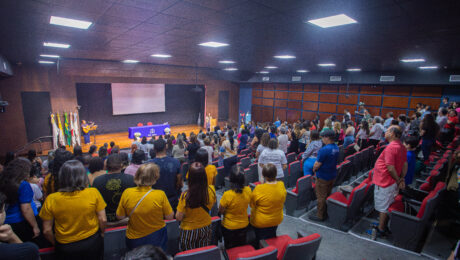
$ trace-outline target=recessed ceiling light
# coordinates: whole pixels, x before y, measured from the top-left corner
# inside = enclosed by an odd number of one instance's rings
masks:
[[[58,25],[63,26],[81,29],[87,29],[91,26],[92,22],[80,20],[66,18],[54,16],[51,16],[50,20],[50,24]]]
[[[219,63],[224,64],[234,64],[235,62],[231,60],[222,60],[220,61],[219,62]]]
[[[410,58],[406,59],[401,59],[401,62],[407,63],[418,62],[425,62],[425,59],[421,58]]]
[[[239,69],[235,68],[231,67],[233,68],[226,68],[223,70],[228,71],[236,71]]]
[[[318,65],[318,66],[323,67],[330,67],[337,66],[333,63],[321,63],[319,64]]]
[[[132,60],[129,59],[121,61],[124,63],[137,63],[140,61],[136,60]]]
[[[258,73],[263,74],[268,74],[270,72],[266,71],[261,71]]]
[[[358,72],[362,70],[359,68],[348,68],[347,71],[352,72]]]
[[[438,69],[438,66],[420,66],[419,69],[425,70],[434,69]]]
[[[283,59],[292,59],[296,58],[295,56],[291,55],[278,55],[274,56],[274,58]]]
[[[46,47],[50,47],[63,48],[69,48],[70,46],[69,44],[57,43],[49,42],[45,42],[42,44]]]
[[[302,70],[298,70],[295,72],[300,73],[306,73],[310,71],[306,70],[300,69]]]
[[[52,61],[40,60],[38,62],[41,64],[53,64],[56,62]]]
[[[61,56],[57,55],[43,54],[41,54],[40,57],[53,58],[58,58]]]
[[[276,69],[279,67],[273,66],[267,66],[263,68],[267,69]]]
[[[209,41],[211,42],[206,42],[198,44],[201,46],[212,47],[214,48],[221,47],[229,46],[228,45],[230,44],[217,42]]]
[[[153,54],[150,56],[158,58],[168,58],[172,57],[171,55],[167,54]]]
[[[316,25],[322,28],[326,28],[344,25],[349,24],[357,23],[357,21],[344,14],[338,14],[340,15],[336,15],[317,19],[309,20],[308,22],[312,24]]]

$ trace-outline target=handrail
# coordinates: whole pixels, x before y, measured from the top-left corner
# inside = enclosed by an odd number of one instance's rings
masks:
[[[17,150],[16,149],[15,154],[17,154],[21,152],[27,148],[29,146],[33,144],[38,142],[40,146],[39,154],[40,152],[41,154],[43,150],[42,147],[42,143],[41,139],[49,138],[53,138],[53,136],[41,136],[43,137],[39,137],[30,142],[29,142]]]

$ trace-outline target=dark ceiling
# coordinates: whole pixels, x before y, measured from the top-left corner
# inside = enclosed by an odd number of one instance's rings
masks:
[[[135,59],[148,63],[215,68],[225,68],[218,61],[224,59],[236,60],[235,66],[241,71],[254,73],[269,65],[278,66],[277,73],[292,73],[299,69],[307,69],[311,71],[342,71],[350,67],[360,67],[364,71],[394,71],[415,70],[418,64],[402,64],[399,60],[405,57],[424,57],[427,65],[436,65],[451,70],[460,68],[460,0],[425,1],[421,0],[345,0],[341,1],[317,0],[19,0],[0,0],[0,53],[12,62],[32,63],[37,61],[41,53],[58,54],[65,58],[111,60]],[[323,29],[304,22],[308,20],[334,15],[344,13],[358,21],[356,24]],[[93,25],[87,31],[48,24],[51,15],[92,21]],[[71,43],[70,49],[43,48],[44,41]],[[196,45],[208,41],[228,42],[231,46],[213,49]],[[277,60],[272,57],[278,54],[294,54],[297,58],[293,60]],[[334,69],[318,68],[317,63],[332,62],[338,64]],[[149,57],[156,52],[174,55],[169,59],[160,59]]]

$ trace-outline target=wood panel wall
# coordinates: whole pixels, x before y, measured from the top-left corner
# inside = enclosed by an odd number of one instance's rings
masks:
[[[195,69],[143,64],[123,64],[111,62],[98,62],[65,60],[61,62],[59,72],[55,66],[17,66],[13,68],[15,74],[12,78],[0,79],[0,91],[2,98],[10,103],[5,113],[0,113],[0,158],[8,151],[14,151],[27,143],[26,133],[20,93],[24,91],[50,91],[52,111],[74,111],[77,105],[76,92],[76,83],[110,83],[114,82],[125,83],[154,83],[177,84],[195,84]],[[220,80],[208,71],[199,71],[197,84],[206,86],[206,112],[211,114],[213,118],[218,118],[218,92],[226,90],[230,92],[229,106],[229,115],[232,122],[238,122],[239,90],[239,86],[229,81]],[[51,147],[50,143],[45,143],[43,147],[47,150]],[[274,106],[269,101],[267,104]],[[180,96],[184,93],[176,93]]]
[[[302,118],[313,119],[318,113],[322,121],[332,114],[337,114],[340,119],[344,109],[348,109],[353,116],[358,107],[359,102],[364,102],[367,108],[372,115],[379,115],[384,116],[387,112],[392,111],[396,114],[409,114],[414,110],[417,103],[421,103],[430,105],[434,111],[439,107],[443,91],[443,86],[387,86],[351,85],[350,86],[340,85],[296,84],[279,84],[269,83],[265,84],[259,83],[253,85],[252,104],[253,120],[261,122],[273,121],[277,118],[284,121],[292,122]]]

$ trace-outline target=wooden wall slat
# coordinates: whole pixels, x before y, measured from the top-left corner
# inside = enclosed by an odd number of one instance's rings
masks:
[[[382,97],[380,96],[370,96],[362,95],[361,94],[359,102],[363,102],[367,105],[377,106],[381,106]]]
[[[266,98],[274,98],[274,93],[276,92],[272,91],[268,91],[264,90],[263,93],[263,97]]]
[[[312,102],[303,102],[303,108],[304,110],[308,110],[317,111],[318,107],[318,103]]]
[[[263,84],[263,89],[266,90],[274,90],[275,88],[275,84]]]
[[[383,107],[390,107],[403,108],[407,108],[409,100],[409,98],[403,97],[395,97],[385,96],[383,99]]]
[[[275,97],[278,99],[288,99],[289,93],[290,92],[280,91],[276,91],[275,93]]]
[[[310,85],[304,85],[304,91],[309,92],[319,92],[319,86],[317,85],[312,85],[308,84]]]
[[[339,86],[339,93],[344,93],[344,94],[348,93],[353,94],[358,94],[359,92],[359,86],[356,86],[352,85],[348,86],[348,89],[346,85],[342,86]]]
[[[262,115],[261,118],[262,116],[262,121],[265,122],[273,122],[273,109],[274,111],[273,107],[264,107],[262,111],[261,110]]]
[[[275,109],[275,119],[278,118],[282,121],[286,121],[287,119],[287,109]]]
[[[263,99],[261,98],[256,98],[254,99],[253,100],[253,104],[256,105],[263,105]]]
[[[336,113],[336,111],[337,105],[335,104],[320,103],[319,106],[319,111],[321,112],[325,112]]]
[[[342,114],[344,113],[344,109],[348,109],[349,111],[352,115],[353,116],[355,114],[356,106],[348,105],[337,105],[337,112],[338,114]]]
[[[287,100],[275,100],[275,106],[278,107],[285,107],[283,108],[287,107]]]
[[[289,99],[292,100],[302,100],[302,93],[300,92],[289,92]]]
[[[288,91],[288,85],[286,84],[277,84],[275,88],[277,90]]]
[[[381,114],[384,119],[385,117],[385,115],[389,112],[393,112],[395,117],[396,117],[400,114],[406,114],[406,110],[400,109],[386,108],[382,108]]]
[[[442,88],[437,87],[433,87],[423,86],[421,87],[414,87],[412,91],[412,96],[435,97],[442,97]]]
[[[337,103],[337,94],[320,94],[320,101],[323,102]]]
[[[318,101],[319,99],[319,94],[315,93],[303,93],[303,100],[306,101]]]
[[[288,108],[297,109],[302,109],[302,102],[300,101],[288,101]]]
[[[334,85],[321,85],[320,92],[328,92],[337,93],[338,91],[338,86]]]
[[[263,99],[263,105],[266,106],[273,106],[274,102],[274,100],[272,99]]]
[[[383,92],[383,87],[381,86],[360,86],[360,94],[368,94],[381,95]]]
[[[287,120],[290,124],[291,123],[295,122],[300,119],[301,115],[301,111],[293,110],[287,110]]]
[[[384,94],[387,95],[392,95],[405,96],[409,96],[411,92],[411,88],[413,87],[407,86],[385,86],[384,89]]]
[[[338,103],[345,104],[357,104],[358,102],[358,95],[351,95],[353,94],[347,95],[343,94],[339,94],[338,99]]]
[[[440,99],[428,98],[411,98],[410,108],[415,110],[417,102],[418,103],[421,103],[427,105],[428,105],[433,109],[431,110],[436,110],[438,109],[441,102],[441,100]]]
[[[289,91],[297,91],[302,92],[303,90],[303,85],[301,84],[290,84],[289,87]]]
[[[380,107],[366,107],[366,108],[369,112],[371,115],[372,116],[381,115],[380,112],[381,108],[380,110]]]
[[[314,119],[317,113],[318,112],[306,111],[302,111],[302,118],[305,119],[311,120]]]

